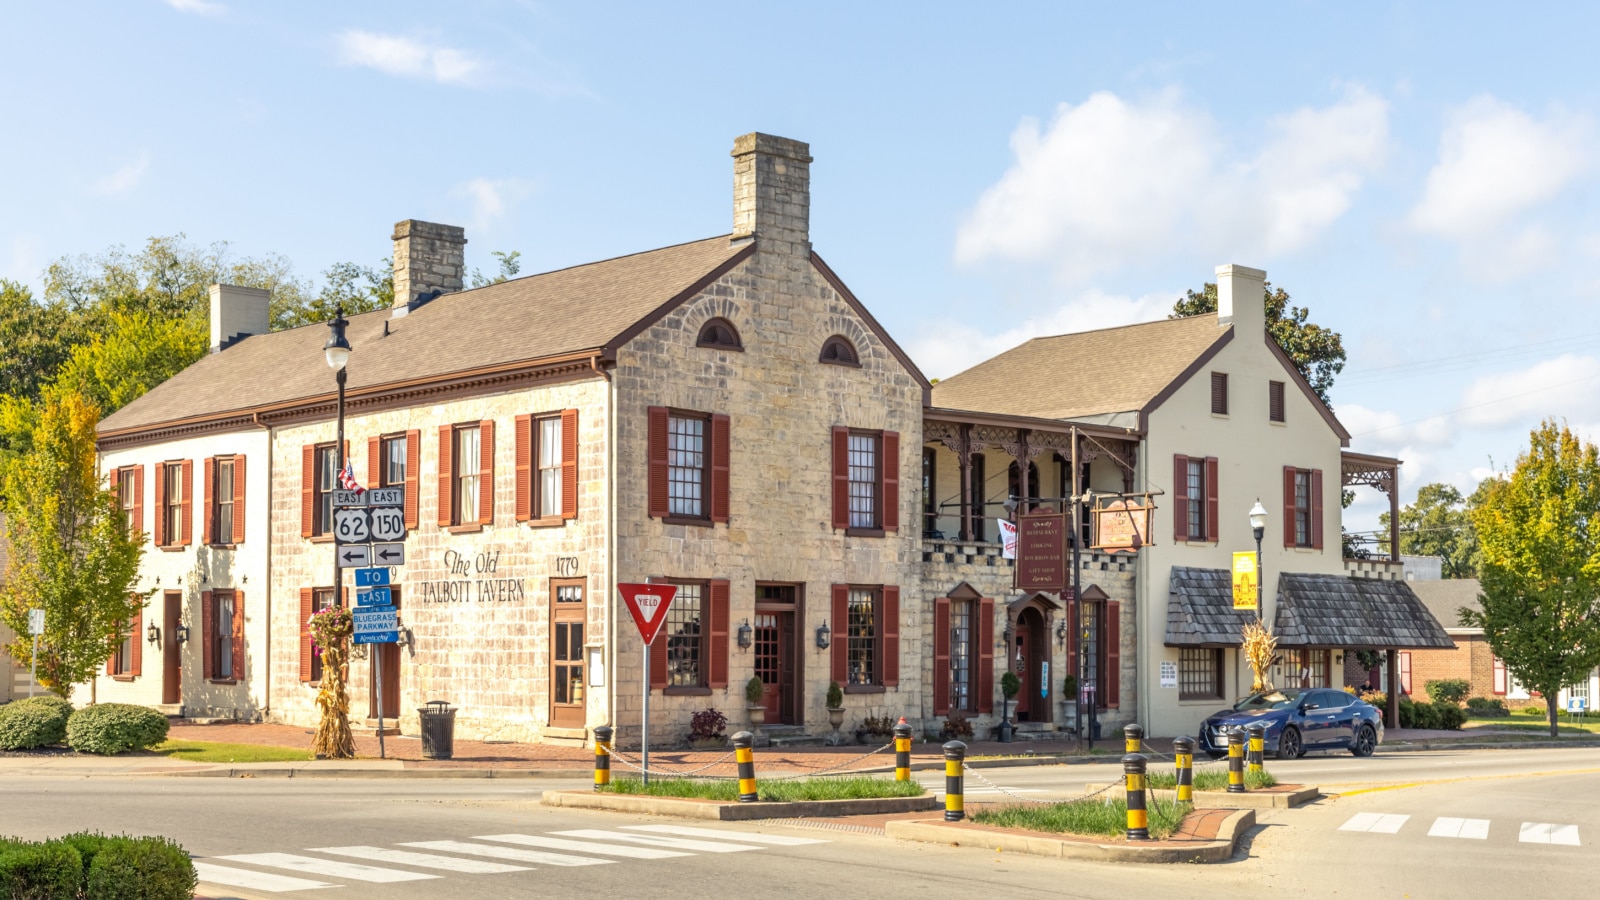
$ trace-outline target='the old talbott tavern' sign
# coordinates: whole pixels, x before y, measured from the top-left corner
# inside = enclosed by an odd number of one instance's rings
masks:
[[[1015,587],[1020,590],[1047,591],[1060,591],[1065,589],[1069,582],[1067,550],[1068,528],[1066,515],[1057,513],[1039,513],[1019,516],[1017,532],[1017,557],[1015,571]]]

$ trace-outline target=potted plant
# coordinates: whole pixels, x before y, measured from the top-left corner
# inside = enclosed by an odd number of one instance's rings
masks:
[[[1004,698],[1002,721],[999,726],[999,741],[1009,743],[1012,739],[1012,725],[1009,720],[1009,703],[1021,690],[1021,680],[1014,672],[1008,671],[1001,676],[1001,687]]]
[[[843,691],[837,682],[830,682],[826,695],[825,701],[831,727],[836,731],[841,727],[844,713],[843,704]]]
[[[892,740],[895,720],[888,716],[867,716],[862,722],[861,727],[856,729],[855,736],[858,743],[873,743]]]
[[[759,726],[764,724],[766,708],[763,701],[765,686],[759,676],[752,676],[745,686],[745,698],[747,702],[747,709],[752,726]]]
[[[688,742],[692,748],[697,750],[720,749],[726,745],[725,729],[727,721],[725,716],[713,708],[709,708],[696,712],[692,717]]]

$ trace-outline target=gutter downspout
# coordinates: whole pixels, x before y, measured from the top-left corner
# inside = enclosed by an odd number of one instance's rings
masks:
[[[274,455],[272,428],[260,421],[260,413],[252,413],[252,424],[266,432],[267,466],[266,478],[268,487],[266,495],[267,525],[265,531],[265,659],[261,713],[261,718],[264,722],[271,713],[272,703],[271,681],[272,669],[273,599],[272,558],[272,492]],[[248,494],[248,482],[245,488]]]
[[[612,613],[617,583],[617,527],[616,466],[618,431],[616,412],[618,386],[609,372],[600,366],[598,357],[590,357],[591,368],[606,381],[606,412],[607,446],[604,479],[606,518],[604,531],[606,570],[603,586],[605,592],[603,606],[603,633],[605,641],[608,693],[608,704],[604,721],[615,730],[618,726],[618,677],[616,621]]]
[[[1150,552],[1140,552],[1136,572],[1136,584],[1134,610],[1134,625],[1136,637],[1136,720],[1148,735],[1153,735],[1151,714],[1152,698],[1148,692],[1149,678],[1149,663],[1155,659],[1153,636],[1147,635],[1143,620],[1142,611],[1150,594]],[[1149,477],[1149,438],[1147,433],[1140,443],[1135,466],[1135,479],[1147,492],[1150,488]]]

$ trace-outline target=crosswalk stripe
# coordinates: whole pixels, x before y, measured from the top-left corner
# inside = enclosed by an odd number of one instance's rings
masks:
[[[1344,831],[1393,834],[1398,832],[1403,825],[1410,817],[1409,815],[1373,813],[1366,812],[1357,814],[1338,829]]]
[[[495,874],[529,870],[528,867],[470,859],[465,859],[408,851],[387,849],[369,846],[307,848],[311,852],[347,856],[374,861],[400,864],[472,874]]]
[[[498,841],[529,846],[578,851],[595,854],[640,859],[658,859],[693,855],[680,851],[628,845],[612,845],[550,837],[519,834],[477,835],[474,840]]]
[[[1487,840],[1491,820],[1450,817],[1438,817],[1428,832],[1427,836]]]
[[[569,867],[610,864],[612,860],[587,858],[508,847],[503,847],[450,840],[410,842],[401,845],[421,849],[460,853],[504,859],[509,859],[555,866]]]
[[[216,857],[225,860],[286,869],[306,873],[378,883],[390,883],[440,878],[436,875],[374,867],[338,861],[326,860],[286,853],[260,853]]]
[[[1524,822],[1520,827],[1519,842],[1580,846],[1578,825],[1562,825],[1547,823],[1532,823]]]
[[[200,860],[194,860],[193,865],[201,882],[223,886],[245,888],[267,892],[281,892],[334,887],[338,885],[306,879],[221,866]]]
[[[692,837],[700,837],[781,846],[797,846],[830,843],[826,840],[759,833],[670,825],[635,825],[622,827],[626,829]]]
[[[552,832],[558,835],[606,840],[621,840],[668,848],[694,851],[726,853],[755,850],[759,847],[676,838],[672,838],[597,829],[580,829]]]

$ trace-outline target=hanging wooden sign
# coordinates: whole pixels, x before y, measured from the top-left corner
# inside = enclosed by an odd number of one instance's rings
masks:
[[[1151,507],[1124,500],[1115,500],[1095,510],[1095,549],[1116,550],[1134,550],[1151,543],[1149,526]]]
[[[1067,515],[1056,513],[1035,513],[1019,516],[1017,523],[1017,554],[1014,586],[1019,590],[1042,591],[1061,591],[1069,585],[1068,534]]]

